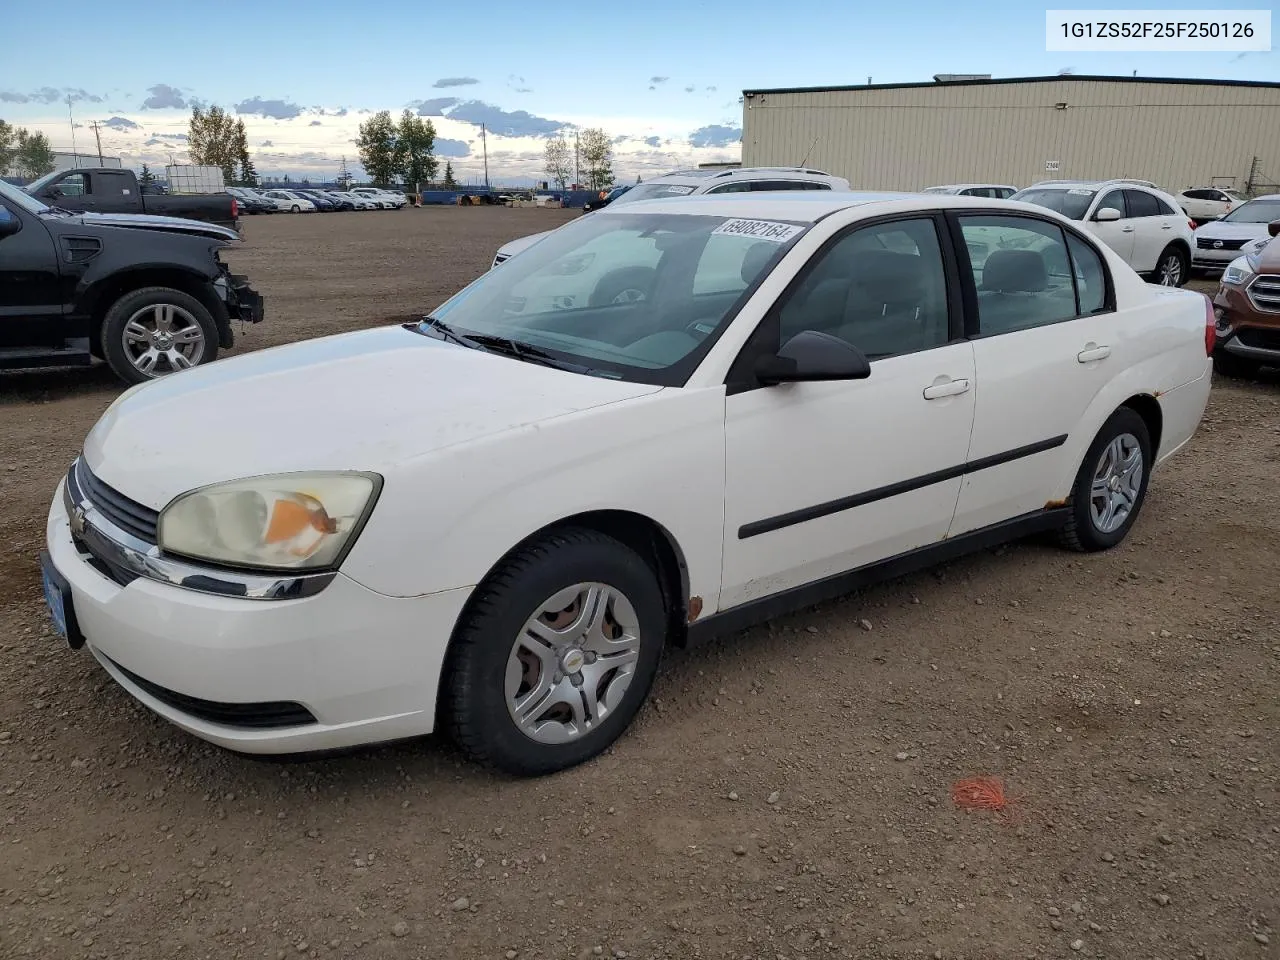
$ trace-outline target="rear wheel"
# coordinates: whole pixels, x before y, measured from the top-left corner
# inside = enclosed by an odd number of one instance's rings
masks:
[[[1219,351],[1214,354],[1213,359],[1214,370],[1218,375],[1229,378],[1250,379],[1256,377],[1261,368],[1261,364],[1255,361]]]
[[[602,752],[626,729],[648,694],[664,647],[667,621],[663,599],[654,571],[637,553],[615,539],[587,529],[565,529],[520,549],[481,586],[458,628],[450,650],[442,701],[454,739],[471,759],[522,776],[547,774],[582,763]]]
[[[1186,283],[1189,277],[1190,264],[1188,255],[1178,247],[1170,246],[1163,251],[1158,261],[1155,276],[1156,281],[1162,285],[1181,287]]]
[[[1108,549],[1120,543],[1135,523],[1145,499],[1153,456],[1149,431],[1143,418],[1130,407],[1120,407],[1105,423],[1087,452],[1078,473],[1069,502],[1070,518],[1060,535],[1064,546],[1084,553]]]
[[[104,357],[117,376],[130,383],[140,383],[193,367],[216,359],[219,342],[217,326],[211,314],[198,300],[178,290],[162,287],[147,287],[125,294],[108,309],[102,325],[101,340]]]

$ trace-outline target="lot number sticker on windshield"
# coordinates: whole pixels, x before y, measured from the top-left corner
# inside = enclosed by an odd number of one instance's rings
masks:
[[[712,235],[728,235],[741,236],[780,243],[785,243],[804,230],[801,226],[773,221],[742,219],[733,219],[727,221],[712,231]]]

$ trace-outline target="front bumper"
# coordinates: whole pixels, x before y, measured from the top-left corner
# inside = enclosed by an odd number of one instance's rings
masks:
[[[139,575],[122,583],[98,562],[83,536],[73,537],[62,481],[47,520],[46,543],[51,564],[69,588],[73,620],[88,649],[115,680],[145,706],[185,731],[231,750],[256,754],[284,754],[331,750],[427,734],[433,730],[436,698],[447,642],[470,591],[468,587],[414,598],[392,598],[376,593],[340,573],[319,592],[301,599],[253,599],[214,594]],[[77,513],[78,531],[85,519]]]
[[[1194,247],[1192,251],[1192,268],[1203,270],[1221,272],[1234,260],[1242,255],[1243,245],[1234,249],[1219,249]]]
[[[250,286],[246,276],[229,274],[227,278],[228,282],[228,291],[227,304],[229,317],[251,323],[258,323],[263,320],[265,313],[265,298]]]
[[[1260,311],[1250,302],[1244,287],[1221,284],[1213,299],[1217,320],[1215,350],[1271,366],[1280,366],[1280,313]]]

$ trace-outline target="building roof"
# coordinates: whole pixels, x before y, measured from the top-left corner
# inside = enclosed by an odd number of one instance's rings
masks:
[[[1181,78],[1135,77],[1067,74],[1063,75],[946,81],[934,81],[888,84],[866,84],[831,86],[745,89],[743,95],[860,91],[907,89],[931,89],[959,87],[1058,82],[1102,82],[1136,84],[1195,85],[1265,88],[1280,89],[1280,82]]]

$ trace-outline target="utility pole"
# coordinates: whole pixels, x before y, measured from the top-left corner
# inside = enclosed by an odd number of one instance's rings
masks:
[[[77,154],[75,134],[75,125],[72,110],[73,99],[69,94],[67,100],[69,117],[69,121],[71,126],[71,134],[73,151],[73,155]],[[78,164],[78,156],[77,158],[77,166]]]
[[[100,166],[104,163],[101,145],[99,123],[95,120],[91,125],[94,132],[97,148],[98,157]]]
[[[576,187],[580,185],[579,160],[579,135],[575,130],[574,185]]]
[[[484,156],[484,180],[486,189],[490,187],[487,160],[487,133],[485,124],[482,123],[482,144]]]

